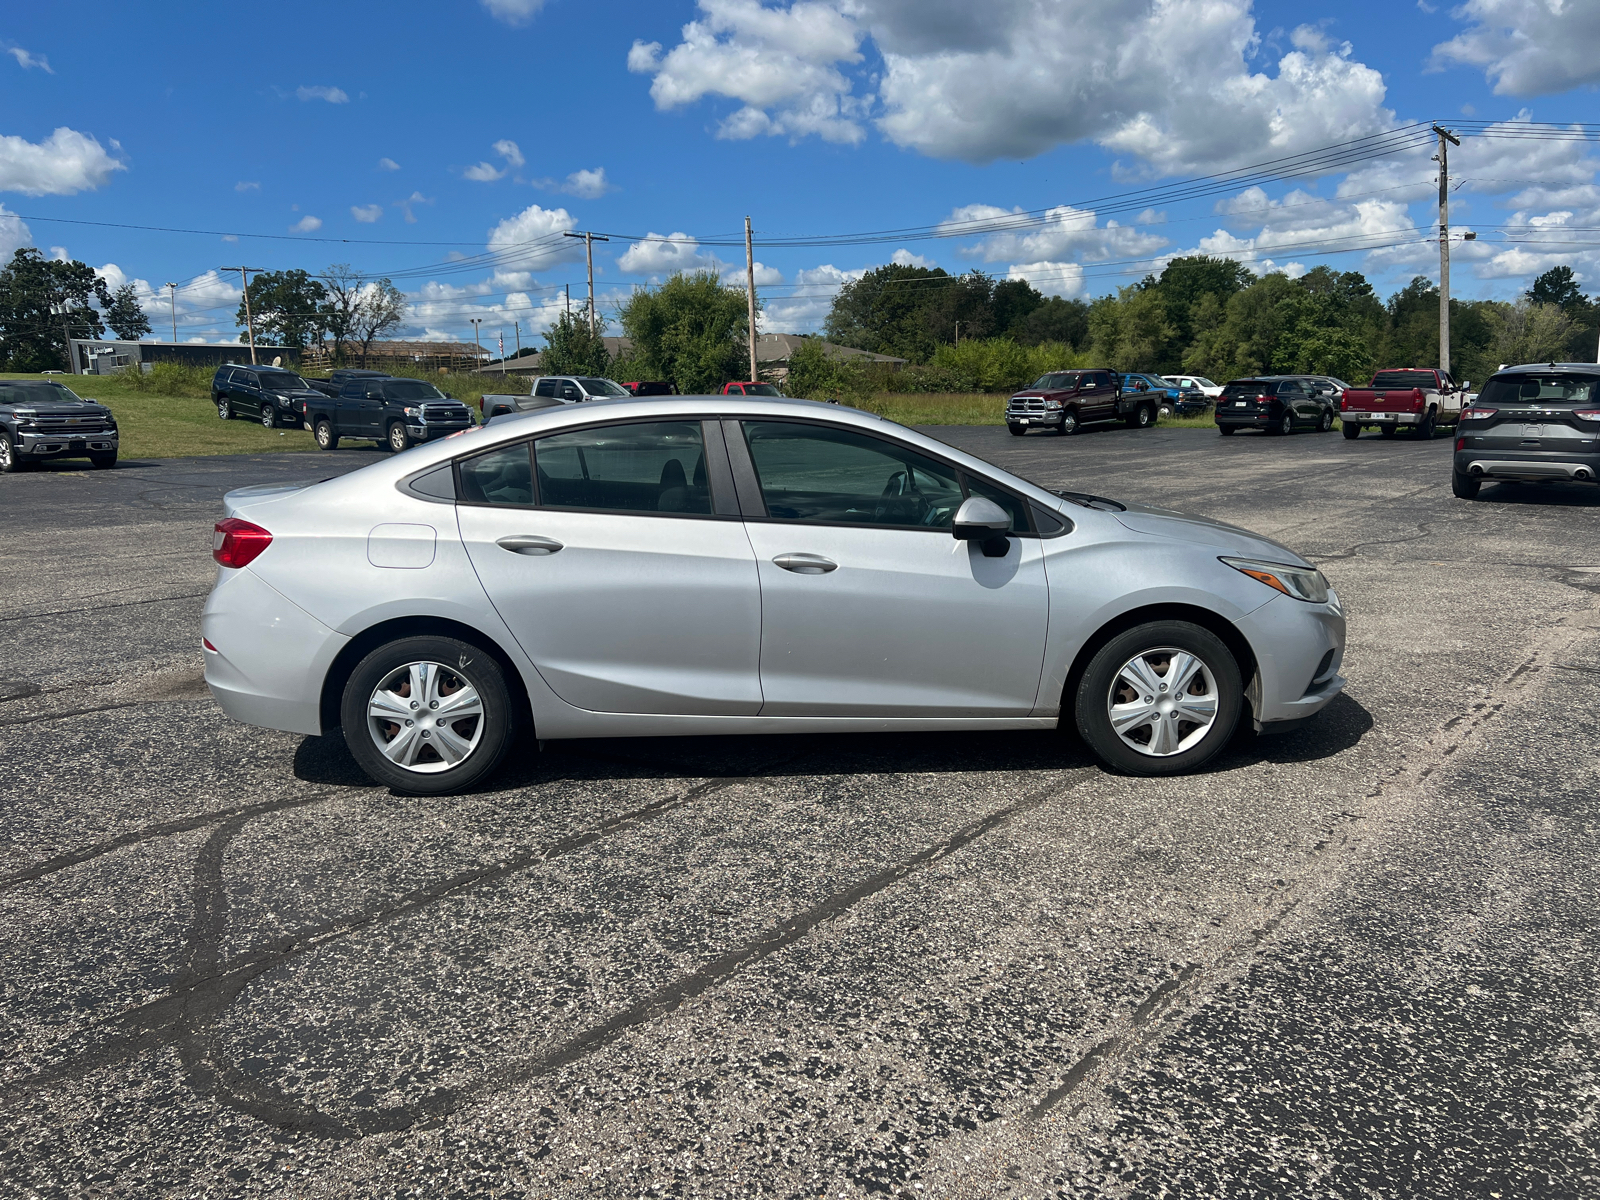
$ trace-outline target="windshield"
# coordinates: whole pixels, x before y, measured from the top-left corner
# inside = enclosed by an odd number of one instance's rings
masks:
[[[745,389],[745,395],[780,397],[781,393],[775,386],[768,384],[746,384]]]
[[[1046,390],[1069,390],[1077,388],[1080,376],[1075,373],[1068,372],[1064,373],[1050,373],[1043,376],[1032,386],[1036,388]]]
[[[64,385],[48,381],[28,380],[0,381],[0,403],[19,404],[83,403],[81,399]]]
[[[262,372],[260,376],[261,386],[269,390],[283,391],[294,390],[309,390],[308,386],[302,378],[295,374],[286,372]]]
[[[1600,395],[1600,375],[1564,373],[1524,374],[1491,378],[1484,386],[1478,399],[1479,404],[1591,403]]]
[[[385,397],[392,400],[407,401],[419,400],[424,401],[445,399],[442,393],[432,385],[421,381],[405,380],[385,383],[383,389]]]
[[[1376,390],[1392,389],[1433,388],[1437,386],[1437,379],[1432,371],[1411,370],[1403,371],[1380,371],[1374,376],[1371,387]]]
[[[628,392],[617,384],[607,379],[582,377],[576,380],[590,396],[630,396]]]

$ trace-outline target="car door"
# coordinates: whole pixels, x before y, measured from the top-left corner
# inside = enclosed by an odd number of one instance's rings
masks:
[[[458,465],[458,523],[469,557],[494,607],[557,697],[578,708],[602,713],[753,715],[760,710],[761,597],[754,556],[739,515],[719,424],[680,419],[615,423],[555,434],[487,452]]]
[[[761,715],[797,715],[937,717],[1023,715],[1036,705],[1042,663],[1048,596],[1039,539],[1011,536],[1005,557],[985,557],[980,546],[952,537],[953,514],[975,485],[1013,511],[1014,528],[1026,533],[1027,506],[992,484],[964,479],[959,471],[896,441],[828,423],[753,419],[725,425],[761,582]]]
[[[261,393],[258,379],[254,371],[235,370],[229,386],[230,397],[233,409],[236,414],[259,417],[260,413]]]

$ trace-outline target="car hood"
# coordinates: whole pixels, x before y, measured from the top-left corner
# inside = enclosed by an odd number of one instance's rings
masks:
[[[1145,505],[1129,504],[1124,512],[1115,514],[1115,520],[1136,533],[1207,546],[1234,555],[1259,558],[1284,564],[1309,568],[1313,567],[1299,555],[1268,538],[1239,527],[1211,519]]]
[[[0,406],[14,412],[46,417],[80,417],[88,415],[110,415],[110,410],[104,405],[94,401],[86,401],[81,404],[60,403],[56,402],[38,404],[28,403],[17,403]]]

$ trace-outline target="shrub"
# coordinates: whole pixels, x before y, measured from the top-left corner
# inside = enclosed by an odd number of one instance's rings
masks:
[[[834,357],[827,354],[819,340],[808,337],[789,359],[789,373],[783,389],[791,397],[846,403],[859,406],[877,391],[868,363],[863,359]]]
[[[129,390],[143,394],[192,397],[209,397],[211,382],[216,370],[212,367],[194,366],[171,362],[156,362],[148,373],[132,366],[115,377]]]

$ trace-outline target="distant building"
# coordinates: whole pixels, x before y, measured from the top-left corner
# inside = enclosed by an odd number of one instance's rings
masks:
[[[448,371],[469,371],[479,368],[489,357],[489,353],[471,343],[403,340],[373,341],[366,353],[364,365],[360,344],[345,342],[343,366],[376,369],[401,365]],[[301,365],[308,370],[324,369],[335,366],[332,341],[324,341],[307,347],[300,357]]]
[[[197,343],[162,341],[125,341],[101,339],[71,339],[70,346],[73,373],[108,375],[132,368],[147,371],[157,362],[173,362],[188,366],[208,367],[230,362],[250,362],[250,347],[236,343]],[[293,348],[257,344],[255,351],[257,363],[297,366],[301,352]]]

